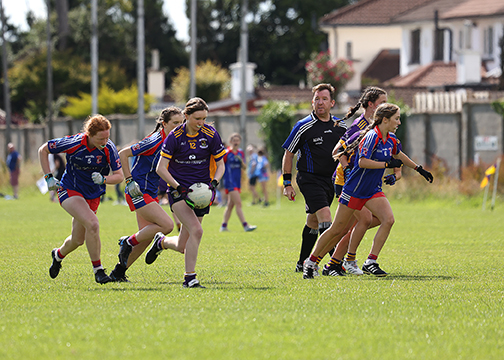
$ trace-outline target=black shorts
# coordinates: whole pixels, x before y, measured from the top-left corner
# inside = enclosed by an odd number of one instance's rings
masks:
[[[337,199],[338,197],[339,199],[340,194],[341,196],[343,186],[341,185],[334,184],[335,195]]]
[[[249,178],[249,185],[251,186],[255,186],[257,182],[258,177],[257,176],[253,176]]]
[[[313,214],[325,207],[330,207],[334,198],[334,188],[331,176],[325,177],[303,172],[298,172],[296,178],[299,188],[305,199],[306,209],[306,213]]]

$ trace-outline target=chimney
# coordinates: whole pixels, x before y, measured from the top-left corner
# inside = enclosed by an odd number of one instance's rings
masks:
[[[159,50],[155,49],[151,51],[152,59],[152,67],[147,70],[147,81],[148,93],[154,96],[157,101],[162,101],[165,93],[165,71],[160,69],[160,61]]]
[[[230,65],[231,75],[231,98],[234,100],[240,100],[241,86],[241,72],[242,64],[240,61]],[[245,76],[246,78],[246,84],[245,88],[248,96],[254,93],[254,86],[253,82],[254,78],[254,71],[257,66],[253,63],[246,63],[246,72]]]

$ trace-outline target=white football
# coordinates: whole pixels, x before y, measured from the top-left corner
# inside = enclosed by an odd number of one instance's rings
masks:
[[[186,196],[194,203],[196,209],[202,209],[206,207],[210,204],[212,196],[212,192],[207,184],[199,182],[192,185],[188,188],[191,190]]]

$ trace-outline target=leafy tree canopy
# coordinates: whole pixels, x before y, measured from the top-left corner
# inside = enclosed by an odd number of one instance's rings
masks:
[[[348,4],[350,0],[320,0],[315,3],[311,0],[300,0],[296,1],[286,0],[265,1],[249,0],[247,20],[249,27],[249,44],[248,48],[249,60],[257,64],[257,72],[265,75],[266,81],[276,84],[296,84],[301,80],[306,80],[306,74],[305,65],[312,53],[327,49],[326,35],[318,30],[318,21],[323,15]],[[226,67],[237,61],[237,55],[240,44],[241,0],[205,0],[197,2],[198,9],[197,18],[197,53],[198,61],[209,59],[216,61]],[[187,16],[190,17],[190,0],[186,0],[187,8]]]

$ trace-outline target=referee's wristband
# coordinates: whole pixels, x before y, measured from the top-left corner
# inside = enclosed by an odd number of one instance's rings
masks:
[[[286,187],[288,186],[292,186],[291,181],[292,180],[284,180],[283,182],[283,186]]]

